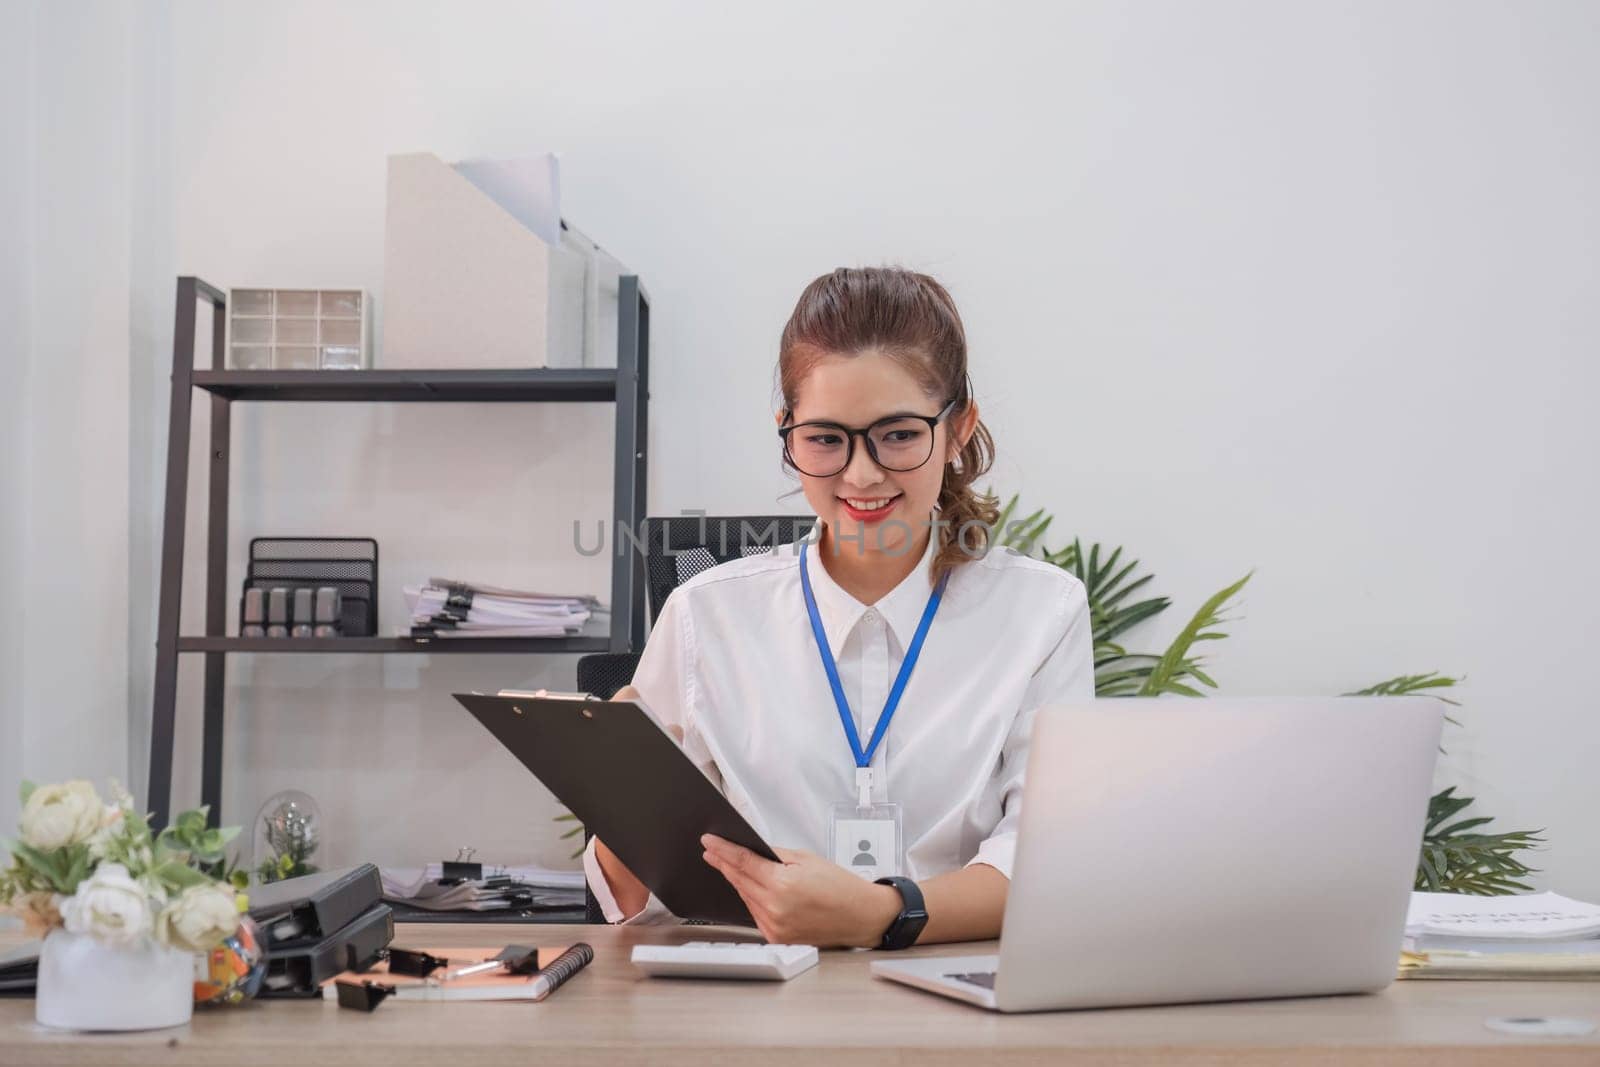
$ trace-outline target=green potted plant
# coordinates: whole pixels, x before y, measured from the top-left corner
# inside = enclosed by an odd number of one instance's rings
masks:
[[[1067,569],[1085,584],[1091,616],[1097,697],[1162,696],[1202,697],[1218,687],[1206,658],[1197,650],[1226,637],[1227,612],[1253,575],[1246,575],[1209,597],[1162,653],[1131,651],[1127,643],[1130,632],[1170,608],[1169,598],[1143,595],[1154,575],[1139,572],[1140,561],[1125,559],[1121,546],[1106,552],[1099,543],[1085,550],[1079,538],[1054,551],[1044,547],[1044,536],[1053,518],[1041,509],[1017,520],[1017,496],[1010,498],[996,523],[996,543]],[[1544,842],[1538,831],[1482,832],[1492,818],[1479,815],[1458,819],[1474,798],[1457,796],[1451,786],[1431,797],[1414,885],[1419,890],[1498,896],[1531,889],[1520,879],[1534,871],[1518,855]],[[1391,678],[1345,695],[1431,695],[1452,705],[1458,704],[1440,691],[1456,686],[1461,679],[1432,672]]]

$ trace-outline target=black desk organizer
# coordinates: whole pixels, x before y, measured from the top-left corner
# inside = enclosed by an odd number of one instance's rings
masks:
[[[332,587],[341,594],[340,635],[346,637],[371,637],[377,634],[376,592],[378,579],[378,545],[375,539],[360,537],[258,537],[251,540],[247,573],[241,593],[251,589],[287,588],[292,606],[294,589]],[[291,625],[302,620],[290,618]],[[240,619],[245,615],[241,604]]]

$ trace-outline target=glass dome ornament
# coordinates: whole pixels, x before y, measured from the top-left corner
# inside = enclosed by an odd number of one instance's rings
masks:
[[[260,809],[255,824],[253,855],[257,880],[263,883],[314,873],[319,869],[314,859],[322,842],[322,814],[314,799],[299,790],[285,790],[271,796]]]

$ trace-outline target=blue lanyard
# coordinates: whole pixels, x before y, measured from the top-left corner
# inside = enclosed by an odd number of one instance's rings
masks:
[[[829,647],[812,588],[807,567],[806,546],[801,545],[800,570],[803,593],[814,637],[824,669],[828,678],[843,727],[858,769],[869,768],[874,754],[885,735],[922,648],[925,637],[942,598],[948,579],[948,573],[942,577],[930,596],[918,626],[867,747],[862,748],[851,711],[840,680],[835,660]]]

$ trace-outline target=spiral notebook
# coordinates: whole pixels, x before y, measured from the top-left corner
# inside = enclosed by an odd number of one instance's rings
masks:
[[[375,981],[394,987],[392,997],[397,1000],[438,1001],[536,1000],[534,979],[568,949],[570,945],[538,946],[538,971],[524,975],[493,973],[469,976],[442,982],[429,978],[389,973],[387,964],[381,963],[366,971],[341,973],[323,983],[322,992],[325,999],[336,999],[336,981],[352,982]],[[425,948],[420,951],[448,960],[455,966],[479,962],[493,958],[493,950],[484,948],[457,947]]]

